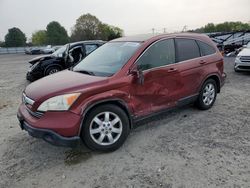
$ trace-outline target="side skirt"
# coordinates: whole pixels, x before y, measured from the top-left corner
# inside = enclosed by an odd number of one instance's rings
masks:
[[[170,111],[175,110],[181,107],[194,103],[198,98],[199,93],[194,95],[183,98],[179,100],[178,101],[176,106],[174,107],[169,108],[160,110],[161,111],[157,111],[149,114],[149,115],[133,117],[133,124],[137,123],[144,120],[151,118],[155,116],[161,115]],[[135,127],[137,127],[136,125]]]
[[[177,102],[177,106],[179,107],[193,103],[198,99],[199,94],[194,94],[196,95],[190,95],[192,96],[185,97],[181,99]]]

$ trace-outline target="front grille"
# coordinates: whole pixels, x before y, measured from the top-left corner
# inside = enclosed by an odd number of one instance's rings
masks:
[[[25,93],[23,93],[23,95],[22,99],[24,104],[25,104],[26,108],[30,115],[31,115],[37,118],[41,118],[42,117],[44,113],[40,112],[34,112],[31,110],[33,103],[34,105],[34,100],[33,100],[25,95]]]
[[[241,62],[249,62],[250,64],[250,56],[241,56],[240,58]]]
[[[42,117],[44,113],[40,112],[36,112],[38,111],[34,112],[27,107],[27,111],[33,116],[37,118],[41,118]]]
[[[23,95],[22,99],[24,104],[27,105],[31,105],[31,107],[34,103],[34,100],[31,99],[24,94],[26,93],[23,93]]]

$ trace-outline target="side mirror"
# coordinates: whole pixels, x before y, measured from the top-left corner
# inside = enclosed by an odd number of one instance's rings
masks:
[[[135,67],[131,69],[130,74],[133,74],[131,75],[136,76],[136,78],[139,84],[142,85],[144,84],[144,77],[142,69],[141,69],[137,66],[135,66]]]

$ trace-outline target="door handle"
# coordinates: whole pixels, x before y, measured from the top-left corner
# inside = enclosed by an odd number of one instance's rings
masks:
[[[168,72],[176,72],[178,70],[175,68],[172,68],[168,69]]]
[[[201,65],[206,64],[206,61],[202,60],[199,62]]]

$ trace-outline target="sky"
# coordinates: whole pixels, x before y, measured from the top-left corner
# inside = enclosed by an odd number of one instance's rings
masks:
[[[155,28],[155,32],[163,32],[165,27],[166,32],[172,32],[181,31],[186,24],[187,29],[194,29],[203,26],[208,23],[220,23],[226,21],[235,21],[250,22],[250,0],[0,0],[0,40],[3,40],[9,28],[16,27],[20,28],[30,39],[33,32],[41,29],[45,29],[47,24],[51,21],[58,21],[61,25],[65,27],[69,34],[71,34],[71,30],[79,16],[83,14],[89,13],[96,16],[101,21],[108,24],[120,27],[124,30],[125,35],[143,34],[152,32],[152,28]]]

